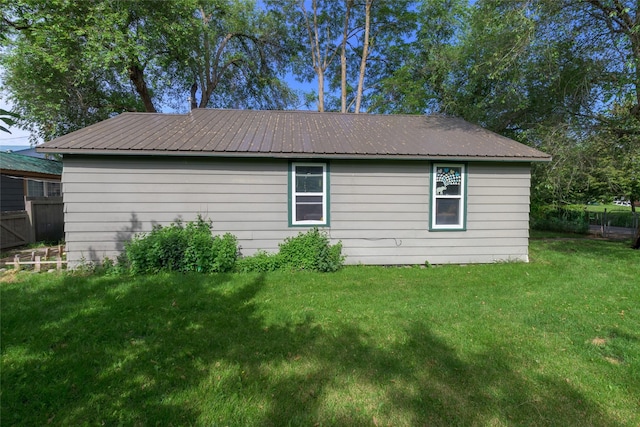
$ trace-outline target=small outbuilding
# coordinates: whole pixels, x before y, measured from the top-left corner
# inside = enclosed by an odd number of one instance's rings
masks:
[[[0,249],[4,249],[44,240],[49,241],[57,241],[63,239],[63,218],[61,186],[62,162],[9,152],[0,152]]]
[[[66,250],[71,265],[82,260],[100,261],[105,257],[115,258],[134,233],[150,231],[155,224],[167,225],[176,220],[189,221],[201,215],[212,220],[216,233],[232,232],[238,238],[243,256],[259,250],[276,251],[283,239],[315,226],[326,231],[333,242],[342,241],[348,264],[486,263],[511,260],[528,261],[530,163],[550,161],[549,155],[454,117],[432,116],[346,114],[299,111],[269,111],[196,109],[185,115],[126,113],[48,142],[39,150],[62,155]]]

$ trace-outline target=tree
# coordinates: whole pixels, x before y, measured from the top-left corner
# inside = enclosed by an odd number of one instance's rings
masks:
[[[317,81],[317,108],[319,112],[325,112],[325,74],[334,61],[338,50],[338,46],[341,46],[341,67],[346,70],[346,46],[350,31],[349,27],[352,2],[348,0],[343,1],[311,0],[310,6],[303,0],[290,0],[286,2],[269,2],[270,7],[276,10],[280,10],[281,16],[285,16],[290,28],[294,27],[303,28],[304,34],[298,33],[299,42],[306,45],[313,73],[309,73],[305,68],[307,62],[302,57],[298,58],[297,65],[294,69],[300,79],[309,81],[313,76]],[[341,39],[338,35],[340,34],[340,22],[343,28]],[[346,93],[346,87],[343,81],[342,91]]]
[[[46,139],[72,131],[124,111],[142,111],[153,112],[177,99],[185,100],[194,83],[201,98],[198,106],[285,107],[291,100],[291,93],[278,77],[289,46],[279,42],[276,22],[259,11],[251,1],[200,0],[142,1],[99,0],[91,2],[71,2],[64,0],[20,0],[6,4],[2,10],[2,30],[8,35],[0,41],[5,52],[0,62],[3,68],[3,88],[21,116],[20,123]],[[269,46],[266,39],[271,33],[273,37]],[[175,108],[182,110],[184,103],[180,102]]]
[[[306,54],[297,57],[293,71],[296,77],[301,81],[317,80],[317,91],[313,95],[316,100],[319,111],[330,110],[360,112],[368,107],[373,96],[368,94],[398,65],[399,55],[393,54],[397,47],[406,45],[415,28],[415,1],[405,0],[393,3],[370,0],[359,1],[355,0],[332,1],[326,0],[299,0],[277,1],[266,1],[269,8],[286,20],[292,37],[296,38],[300,44],[306,46]],[[305,33],[299,32],[298,28],[303,28]]]
[[[389,70],[379,82],[376,93],[372,97],[369,110],[380,113],[399,113],[410,114],[441,113],[447,110],[447,93],[452,90],[452,76],[460,66],[460,39],[463,35],[471,8],[466,0],[422,0],[415,15],[416,36],[408,43],[396,45],[393,49],[388,50],[387,54],[393,58],[389,63]]]
[[[362,41],[362,52],[360,56],[360,61],[357,87],[356,91],[355,110],[356,115],[360,112],[364,88],[364,82],[366,71],[367,61],[369,57],[370,36],[372,7],[375,0],[365,0],[364,9],[364,25]]]
[[[11,134],[11,133],[8,128],[8,127],[12,126],[16,123],[16,119],[18,118],[17,114],[11,112],[3,109],[0,109],[0,119],[4,124],[4,126],[0,125],[0,131],[5,132]]]
[[[181,46],[181,52],[185,53],[180,70],[185,82],[190,82],[189,88],[192,108],[205,108],[209,106],[230,107],[285,108],[293,102],[294,95],[280,78],[281,71],[286,69],[291,55],[297,48],[287,41],[283,26],[269,14],[255,8],[254,2],[239,1],[235,2],[212,2],[199,4],[190,24],[192,32],[188,38],[191,42]]]
[[[22,116],[21,123],[45,139],[69,132],[123,111],[156,111],[155,102],[158,98],[149,87],[149,78],[153,87],[159,86],[162,81],[156,56],[164,47],[165,40],[158,37],[161,30],[168,30],[176,4],[169,2],[69,2],[61,0],[22,0],[10,3],[3,10],[3,27],[10,33],[2,45],[6,52],[2,59],[4,89]]]

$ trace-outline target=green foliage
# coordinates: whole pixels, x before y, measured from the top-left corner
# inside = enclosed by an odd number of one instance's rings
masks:
[[[257,272],[259,273],[277,271],[281,265],[281,258],[278,254],[270,253],[261,250],[256,252],[254,255],[238,259],[236,266],[236,271],[244,273],[251,272]]]
[[[599,225],[603,224],[612,227],[633,228],[637,225],[635,218],[639,214],[630,211],[628,207],[624,212],[620,210],[603,212],[596,212],[588,211],[589,220],[590,224]]]
[[[5,132],[11,134],[8,128],[16,124],[16,119],[20,117],[12,112],[0,108],[0,120],[5,124],[0,126],[0,131]]]
[[[100,274],[108,276],[119,276],[126,275],[129,271],[129,265],[127,260],[125,256],[118,256],[117,262],[108,257],[105,257],[100,265],[95,267],[94,272]]]
[[[149,234],[138,234],[125,246],[125,252],[132,274],[151,274],[164,271],[197,272],[203,273],[226,272],[233,270],[236,261],[238,249],[236,237],[228,233],[222,236],[213,236],[211,232],[212,226],[210,221],[206,221],[199,215],[197,221],[188,223],[186,227],[179,221],[165,227],[155,226]]]
[[[282,268],[288,268],[298,270],[303,270],[327,272],[337,271],[343,264],[345,258],[341,255],[342,247],[341,241],[331,246],[329,236],[324,232],[319,231],[317,226],[305,233],[300,232],[297,236],[286,238],[284,242],[279,245],[279,254]]]
[[[224,1],[212,0],[190,0],[113,2],[108,0],[85,1],[47,0],[15,0],[3,3],[0,44],[1,85],[20,116],[20,124],[46,140],[76,130],[126,111],[154,112],[168,106],[180,111],[186,108],[184,101],[194,85],[193,102],[200,107],[221,107],[286,108],[292,101],[292,91],[278,78],[285,72],[291,52],[283,27],[277,20],[272,19],[251,0]]]
[[[210,270],[210,272],[228,272],[233,270],[238,256],[238,251],[239,251],[236,237],[230,233],[226,233],[222,236],[215,236],[213,239],[213,243],[211,248],[214,255]]]
[[[343,266],[345,257],[342,253],[342,246],[341,241],[331,246],[329,236],[315,227],[305,233],[301,232],[296,236],[286,238],[284,242],[279,244],[279,253],[271,254],[264,251],[259,251],[252,256],[239,259],[236,270],[242,272],[267,272],[281,269],[288,270],[301,270],[321,272],[335,272]]]
[[[564,232],[580,234],[586,234],[589,230],[589,213],[583,209],[577,209],[569,207],[539,206],[533,205],[531,211],[531,229],[541,231],[549,231]]]

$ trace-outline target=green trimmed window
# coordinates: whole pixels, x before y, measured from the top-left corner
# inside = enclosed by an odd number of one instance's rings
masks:
[[[454,163],[432,163],[431,180],[430,226],[430,230],[464,230],[466,226],[466,165]]]
[[[306,162],[292,162],[290,169],[290,180],[289,184],[290,192],[290,224],[297,226],[308,226],[328,225],[328,166],[326,163]]]

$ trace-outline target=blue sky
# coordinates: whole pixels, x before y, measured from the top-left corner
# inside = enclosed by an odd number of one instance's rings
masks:
[[[30,147],[29,136],[30,136],[29,132],[20,129],[14,126],[9,127],[11,134],[4,132],[0,132],[0,146],[4,147],[7,146],[18,146],[26,148]],[[0,97],[0,109],[11,110],[11,107],[4,98]]]

